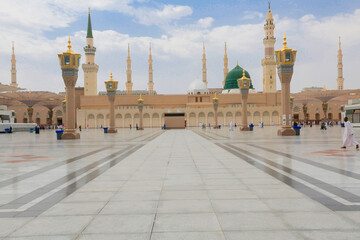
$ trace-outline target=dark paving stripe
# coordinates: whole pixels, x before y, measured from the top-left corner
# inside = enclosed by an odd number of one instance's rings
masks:
[[[192,130],[193,132],[206,139],[207,140],[217,140],[213,137],[209,136],[206,134],[196,131]]]
[[[156,133],[152,135],[151,136],[144,139],[143,141],[150,141],[156,138],[165,132],[163,131],[159,133]]]
[[[96,170],[88,174],[77,181],[57,192],[43,200],[26,210],[21,212],[8,212],[0,213],[0,218],[17,217],[36,217],[68,196],[92,180],[99,176],[105,172],[142,147],[145,144],[139,144],[131,149],[112,160],[108,162],[104,165]]]
[[[237,151],[226,146],[218,143],[215,144],[224,149],[257,168],[275,178],[289,186],[304,194],[310,198],[322,204],[330,209],[334,211],[360,211],[360,206],[356,205],[352,205],[348,206],[341,203],[313,189],[293,179],[274,170],[260,163],[253,160],[247,156],[242,154]]]
[[[347,191],[341,189],[333,185],[324,182],[302,173],[298,171],[277,163],[268,159],[253,153],[232,145],[231,143],[229,146],[236,150],[254,158],[265,163],[281,170],[288,173],[309,183],[316,186],[317,187],[333,194],[337,196],[347,200],[347,201],[355,203],[359,203],[360,201],[360,197]]]
[[[152,135],[157,133],[158,132],[153,133],[155,132],[152,132],[148,133],[134,137],[128,140],[131,141],[132,141],[139,138],[150,135],[152,136]]]
[[[217,133],[212,131],[207,132],[205,133],[213,134],[213,135],[221,137],[225,139],[232,139],[230,137],[220,134]],[[219,140],[219,139],[214,138],[214,139]],[[236,130],[232,131],[235,132],[235,131]]]
[[[264,147],[259,147],[253,144],[247,144],[250,146],[257,148],[279,155],[298,161],[323,169],[333,172],[352,178],[359,180],[360,180],[360,174],[353,172],[347,170],[341,169],[324,164],[307,159],[293,155],[285,153],[271,149]]]
[[[77,177],[95,168],[105,162],[115,157],[122,152],[124,152],[124,150],[122,149],[103,158],[84,167],[69,174],[59,179],[44,186],[24,195],[8,203],[1,206],[0,205],[0,209],[16,209],[30,202],[60,186]]]
[[[110,148],[112,147],[105,147],[100,149],[83,154],[57,163],[26,173],[22,175],[11,178],[0,182],[0,188],[5,187],[9,185],[14,184],[18,182],[37,175],[53,169],[63,165],[65,165],[95,154]]]

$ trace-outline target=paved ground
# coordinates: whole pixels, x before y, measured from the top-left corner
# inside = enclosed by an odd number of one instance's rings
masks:
[[[340,150],[342,129],[335,127],[323,132],[317,127],[302,129],[301,137],[277,137],[275,126],[244,133],[238,131],[199,129],[163,131],[155,129],[146,129],[142,131],[123,129],[117,134],[104,135],[100,130],[82,131],[80,140],[70,141],[57,141],[54,132],[46,131],[38,135],[28,133],[0,134],[0,239],[58,239],[195,240],[205,240],[302,239],[327,240],[360,239],[360,152],[352,149]],[[356,132],[360,138],[360,129]]]

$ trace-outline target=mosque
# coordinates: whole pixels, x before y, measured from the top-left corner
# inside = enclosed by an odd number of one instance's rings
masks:
[[[115,123],[117,128],[133,126],[139,123],[140,116],[137,103],[140,94],[144,100],[143,117],[143,127],[161,127],[164,123],[164,117],[166,113],[184,113],[188,127],[199,126],[200,123],[213,125],[215,121],[212,100],[216,94],[219,100],[218,113],[218,124],[227,125],[231,122],[240,124],[241,118],[241,100],[240,91],[237,80],[243,76],[243,68],[238,64],[229,72],[227,49],[225,42],[224,61],[222,88],[208,88],[205,44],[203,45],[202,68],[202,80],[198,79],[191,83],[186,94],[173,95],[157,94],[155,89],[156,83],[153,78],[153,63],[151,49],[151,44],[149,47],[148,90],[133,90],[130,45],[128,49],[125,91],[117,90],[115,101]],[[274,32],[275,25],[272,13],[269,5],[264,26],[265,34],[263,41],[265,54],[261,62],[263,69],[263,92],[256,92],[254,86],[250,86],[247,113],[249,123],[257,124],[262,121],[266,125],[281,125],[282,110],[281,105],[281,92],[276,85],[276,64],[274,54],[274,48],[276,40]],[[109,102],[105,92],[97,92],[97,73],[100,67],[95,62],[96,49],[92,32],[91,18],[89,10],[85,51],[85,63],[81,65],[84,72],[84,87],[76,88],[76,120],[77,126],[87,126],[94,128],[109,125]],[[315,88],[305,89],[299,93],[292,94],[294,100],[292,105],[293,119],[302,120],[318,121],[324,118],[337,121],[341,118],[341,107],[346,104],[348,99],[360,98],[360,90],[343,90],[342,56],[341,43],[339,39],[337,90],[331,91]],[[48,124],[49,116],[46,108],[40,104],[33,106],[37,124]],[[16,111],[16,122],[27,122],[27,107],[22,105],[9,105],[9,109]],[[63,106],[59,106],[54,109],[52,122],[60,124],[65,113]],[[11,75],[11,88],[18,87],[16,81],[16,62],[13,48]],[[323,108],[325,101],[329,109],[323,114]],[[250,73],[245,70],[246,77],[251,79]]]

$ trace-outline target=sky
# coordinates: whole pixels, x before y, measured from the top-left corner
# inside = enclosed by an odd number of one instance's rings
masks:
[[[64,92],[64,83],[62,79],[57,54],[67,50],[67,37],[71,37],[73,50],[82,54],[82,64],[85,59],[84,51],[88,12],[90,6],[94,40],[94,45],[97,49],[95,62],[99,65],[98,80],[98,90],[103,92],[111,71],[115,80],[119,81],[119,89],[125,91],[127,47],[129,42],[131,50],[133,89],[143,90],[147,88],[149,43],[152,42],[152,49],[154,76],[154,89],[159,94],[184,94],[194,80],[201,79],[202,57],[202,43],[206,48],[208,88],[222,88],[223,72],[224,42],[227,42],[230,70],[236,66],[236,62],[250,73],[256,91],[262,91],[262,73],[261,60],[264,56],[264,48],[262,40],[265,34],[263,27],[268,7],[268,1],[262,0],[108,0],[2,0],[0,10],[0,83],[10,84],[10,73],[11,45],[14,40],[17,65],[17,79],[19,86],[33,91],[38,90],[57,92]],[[271,7],[275,21],[276,49],[282,48],[283,34],[286,32],[288,47],[298,50],[291,86],[291,92],[299,92],[305,87],[317,86],[336,90],[338,41],[341,35],[344,67],[344,89],[360,89],[360,81],[358,72],[360,45],[360,0],[271,0]],[[83,86],[83,72],[80,68],[76,86]],[[282,89],[277,76],[277,90]]]

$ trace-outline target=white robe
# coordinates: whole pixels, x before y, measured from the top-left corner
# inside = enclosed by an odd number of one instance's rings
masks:
[[[232,131],[233,131],[233,124],[232,120],[229,124],[229,130]]]
[[[345,128],[343,138],[343,146],[348,147],[350,147],[355,146],[359,144],[355,139],[354,133],[355,135],[355,133],[351,124],[348,120],[346,123],[345,121]]]

